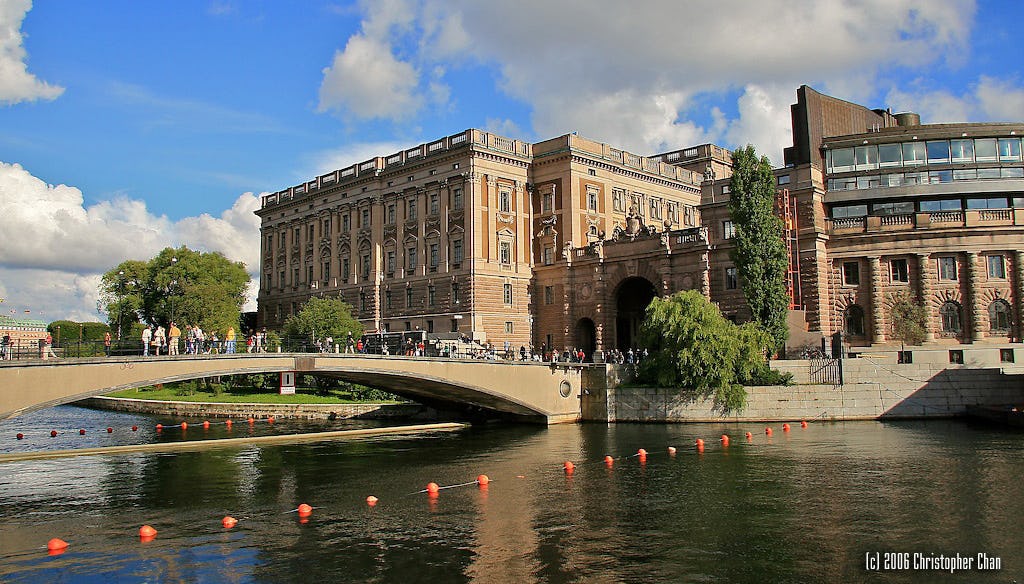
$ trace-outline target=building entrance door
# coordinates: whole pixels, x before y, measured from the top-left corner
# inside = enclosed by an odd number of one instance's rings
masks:
[[[640,326],[643,320],[645,310],[656,295],[655,285],[643,277],[632,277],[626,279],[619,285],[615,296],[616,300],[616,338],[617,348],[624,353],[631,347],[635,346],[638,341]]]

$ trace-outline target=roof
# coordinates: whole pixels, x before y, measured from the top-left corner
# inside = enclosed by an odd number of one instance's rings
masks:
[[[26,318],[20,318],[4,315],[0,315],[0,328],[33,328],[46,329],[48,323],[42,320]]]

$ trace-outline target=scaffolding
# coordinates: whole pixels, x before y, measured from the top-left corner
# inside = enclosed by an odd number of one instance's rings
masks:
[[[786,274],[786,285],[790,309],[803,309],[800,278],[798,230],[797,206],[795,196],[790,194],[789,189],[782,189],[777,193],[776,204],[776,211],[783,223],[783,237],[786,248],[788,263],[788,268]]]

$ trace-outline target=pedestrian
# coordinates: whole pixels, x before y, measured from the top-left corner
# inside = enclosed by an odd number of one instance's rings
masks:
[[[59,358],[55,353],[52,348],[53,342],[53,336],[48,332],[44,340],[44,346],[43,359],[45,360],[51,357],[55,358]]]
[[[346,348],[345,350],[346,354],[350,354],[354,353],[355,342],[351,332],[348,332],[346,344]]]
[[[356,344],[356,351],[360,354],[364,352],[364,345],[362,339],[359,339]]]
[[[225,353],[230,354],[234,354],[236,347],[236,334],[235,330],[233,326],[229,326],[225,335]]]
[[[142,346],[142,356],[149,356],[150,352],[150,348],[152,343],[152,339],[153,335],[152,330],[148,324],[144,328],[142,332],[141,338]]]
[[[166,331],[162,325],[158,325],[153,335],[153,339],[156,346],[154,353],[158,357],[166,345]]]
[[[111,354],[111,347],[112,339],[111,335],[109,331],[105,331],[104,336],[103,342],[104,346],[105,354],[108,358]]]
[[[5,333],[0,341],[0,360],[7,360],[11,359],[12,347],[11,338],[9,333]]]
[[[257,333],[253,333],[247,337],[246,344],[246,353],[254,353],[255,338]]]
[[[178,345],[181,334],[179,327],[172,321],[169,326],[168,335],[168,348],[169,346],[168,355],[179,355],[179,350]]]

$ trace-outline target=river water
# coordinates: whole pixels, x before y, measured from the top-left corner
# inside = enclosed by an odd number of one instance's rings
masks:
[[[480,426],[458,431],[156,454],[128,454],[0,463],[0,582],[1003,582],[1024,581],[1024,434],[953,421],[816,423],[765,436],[765,424]],[[4,452],[182,439],[168,431],[156,435],[151,426],[168,420],[64,406],[0,423],[0,444]],[[914,570],[924,559],[957,554],[973,560],[973,571]],[[474,484],[442,490],[436,500],[421,492],[429,481],[445,486],[471,482],[481,473],[492,480],[485,490]],[[317,429],[317,423],[280,422],[253,432],[304,432]],[[909,571],[875,571],[868,568],[871,558],[909,565]],[[56,536],[70,543],[65,553],[49,557],[45,543]],[[141,542],[137,530],[146,523],[160,532],[153,541]],[[999,570],[977,570],[979,553],[999,563]],[[302,502],[315,508],[305,523],[293,511]],[[88,428],[84,437],[71,430],[51,440],[48,430]],[[233,530],[220,525],[225,514],[240,519]],[[577,464],[572,476],[561,469],[566,459]],[[692,446],[698,437],[707,443],[702,454]],[[368,494],[380,498],[375,508],[364,502]],[[730,445],[723,449],[717,437],[730,434]],[[643,463],[635,454],[640,447],[650,452]],[[602,461],[606,455],[617,457],[611,468]]]

